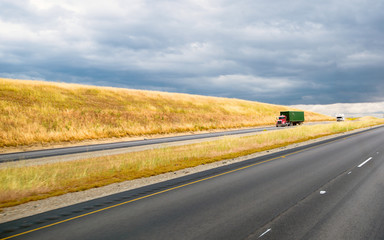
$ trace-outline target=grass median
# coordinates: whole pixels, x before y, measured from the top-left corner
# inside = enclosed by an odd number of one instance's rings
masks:
[[[35,200],[61,195],[66,193],[75,192],[119,182],[152,176],[225,159],[229,159],[312,139],[324,136],[376,125],[384,124],[384,119],[368,119],[363,121],[349,122],[310,126],[301,126],[294,128],[288,128],[280,131],[264,132],[258,135],[243,137],[229,137],[219,140],[182,146],[168,147],[152,150],[123,154],[72,161],[33,166],[4,167],[0,169],[0,208],[12,206]]]

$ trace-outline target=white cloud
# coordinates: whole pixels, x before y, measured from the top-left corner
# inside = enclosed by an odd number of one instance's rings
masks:
[[[342,62],[341,60],[340,66],[344,68],[352,68],[368,66],[383,66],[384,64],[384,55],[379,53],[374,53],[367,51],[361,51],[363,52],[353,53],[345,57],[345,58]]]
[[[331,116],[336,116],[336,114],[343,114],[347,117],[353,117],[372,116],[382,118],[384,117],[384,102],[375,102],[373,103],[341,103],[321,105],[292,105],[292,107],[315,112],[320,113]]]

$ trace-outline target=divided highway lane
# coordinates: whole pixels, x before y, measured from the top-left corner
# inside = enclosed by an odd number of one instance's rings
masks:
[[[384,163],[384,127],[379,127],[361,133],[343,137],[308,146],[269,155],[173,180],[56,210],[11,222],[0,224],[0,236],[6,239],[170,239],[384,239]]]
[[[91,152],[134,147],[150,145],[184,141],[191,140],[211,138],[234,135],[248,134],[253,133],[262,132],[260,131],[278,130],[285,129],[283,128],[278,128],[274,127],[263,127],[226,131],[220,132],[199,134],[170,137],[152,139],[133,141],[118,142],[114,143],[98,144],[80,146],[60,148],[48,149],[31,151],[11,153],[5,154],[0,154],[0,163],[5,162],[24,160],[57,156]],[[306,125],[312,125],[329,123],[331,122],[315,122],[311,123],[306,123]]]
[[[99,144],[89,145],[70,147],[50,149],[31,151],[12,153],[6,154],[0,154],[0,163],[3,162],[15,161],[56,156],[89,152],[101,151],[114,149],[134,147],[141,146],[149,145],[183,141],[216,137],[260,132],[266,130],[276,130],[276,127],[264,127],[260,128],[254,128],[237,130],[220,132],[199,134],[170,137],[152,139],[132,141],[119,142],[113,143]]]

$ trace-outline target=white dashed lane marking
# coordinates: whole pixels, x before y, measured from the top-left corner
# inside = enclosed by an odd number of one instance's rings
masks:
[[[358,166],[359,169],[361,167],[372,159],[372,157],[369,158],[359,165]]]
[[[270,231],[271,231],[271,228],[270,228],[267,230],[258,237],[260,238]]]

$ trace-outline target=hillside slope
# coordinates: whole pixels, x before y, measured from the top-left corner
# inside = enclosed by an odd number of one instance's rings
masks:
[[[173,93],[124,89],[38,81],[0,79],[0,147],[33,145],[39,143],[53,143],[94,139],[174,133],[181,132],[248,127],[273,124],[280,110],[293,110],[289,107],[242,100]],[[314,121],[331,120],[328,116],[310,112],[305,112],[306,121]]]

